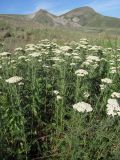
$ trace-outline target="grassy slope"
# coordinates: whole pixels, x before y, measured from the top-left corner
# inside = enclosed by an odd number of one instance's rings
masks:
[[[33,43],[46,38],[51,40],[55,38],[57,42],[61,44],[61,43],[68,42],[73,40],[78,41],[81,37],[85,37],[93,39],[98,42],[98,41],[102,39],[107,39],[106,35],[109,35],[112,39],[120,35],[120,30],[118,27],[120,23],[119,19],[115,18],[107,17],[102,16],[91,11],[91,15],[89,17],[86,13],[85,15],[86,15],[83,19],[85,24],[87,24],[85,26],[77,29],[71,28],[65,27],[67,28],[59,27],[53,27],[53,20],[51,17],[47,16],[48,12],[44,12],[38,13],[40,12],[37,13],[35,19],[34,17],[34,21],[27,16],[23,15],[0,15],[0,41],[5,42],[6,46],[4,47],[8,50],[11,50],[15,48],[15,47],[22,46],[27,43]],[[65,16],[69,14],[68,18],[69,17],[73,17],[72,12],[71,14],[68,13],[62,16],[68,17]],[[106,27],[108,24],[111,28]],[[101,28],[98,27],[101,25]],[[117,28],[112,28],[115,27]],[[98,39],[99,36],[99,40]]]

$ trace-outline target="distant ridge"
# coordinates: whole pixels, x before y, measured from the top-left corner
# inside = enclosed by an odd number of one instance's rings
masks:
[[[45,24],[52,26],[63,26],[67,27],[69,26],[74,28],[76,27],[78,28],[84,26],[89,27],[106,28],[119,28],[120,26],[120,20],[119,18],[115,18],[101,15],[102,14],[97,13],[94,9],[87,6],[86,7],[82,7],[74,9],[62,15],[58,16],[54,15],[50,13],[45,10],[40,10],[34,14],[33,20],[34,20],[40,23]]]
[[[79,28],[77,29],[84,27],[91,28],[100,28],[104,29],[113,28],[120,28],[120,20],[119,18],[115,18],[102,15],[96,12],[94,9],[87,6],[83,7],[82,7],[74,9],[66,13],[59,16],[54,15],[45,10],[41,9],[38,11],[34,13],[27,15],[0,15],[0,21],[6,21],[11,24],[11,23],[14,24],[20,23],[20,25],[24,24],[28,23],[26,24],[39,25],[53,27],[53,26],[58,27],[64,27]]]

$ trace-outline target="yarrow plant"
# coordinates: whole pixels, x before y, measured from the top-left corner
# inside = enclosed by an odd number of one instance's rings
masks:
[[[88,73],[87,71],[83,69],[78,69],[80,70],[76,70],[75,73],[77,76],[83,77],[89,74]]]
[[[108,100],[107,109],[107,114],[113,116],[114,117],[116,115],[120,116],[120,102],[116,99],[110,99]]]
[[[88,112],[91,112],[93,110],[90,104],[84,102],[80,102],[78,103],[77,103],[73,105],[73,109],[77,110],[79,112],[86,112],[84,111]]]
[[[47,39],[39,41],[37,44],[26,44],[23,48],[19,47],[15,49],[13,53],[5,52],[1,49],[0,58],[0,116],[1,120],[0,141],[1,148],[0,153],[0,159],[3,160],[14,159],[18,160],[23,159],[40,159],[79,160],[101,160],[99,159],[108,160],[119,160],[120,140],[119,134],[120,130],[120,123],[119,119],[120,115],[120,91],[119,79],[120,81],[119,66],[120,60],[119,51],[120,47],[116,49],[111,47],[105,48],[94,44],[90,44],[89,40],[85,38],[81,38],[78,42],[73,41],[73,42],[62,45],[58,45],[55,41],[50,41]],[[48,32],[46,28],[46,33]]]
[[[10,78],[5,80],[6,82],[11,84],[20,82],[23,78],[24,77],[14,76]]]

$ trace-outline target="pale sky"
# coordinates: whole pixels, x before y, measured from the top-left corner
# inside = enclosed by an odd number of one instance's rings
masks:
[[[0,0],[0,14],[27,14],[35,12],[40,9],[44,9],[54,14],[59,15],[69,11],[72,9],[78,8],[80,7],[87,6],[91,7],[101,14],[109,16],[116,17],[120,18],[120,0],[58,0],[60,1],[56,0]]]

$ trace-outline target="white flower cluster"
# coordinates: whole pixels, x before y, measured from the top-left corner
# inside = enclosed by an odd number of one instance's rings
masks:
[[[76,70],[75,73],[76,75],[80,77],[83,77],[89,74],[88,73],[87,71],[83,69],[78,69],[80,70]]]
[[[116,92],[113,92],[111,96],[112,98],[116,98],[120,99],[120,93]]]
[[[112,80],[108,78],[103,78],[105,79],[101,79],[101,82],[105,84],[112,84]]]
[[[120,101],[117,99],[110,99],[108,100],[107,109],[107,114],[113,116],[114,117],[116,115],[120,116]]]
[[[8,52],[2,52],[1,54],[0,52],[0,56],[10,56],[12,54]]]
[[[108,85],[112,84],[112,80],[108,78],[103,78],[105,79],[101,79],[102,84],[100,85],[100,89],[103,90],[105,90],[106,89]]]
[[[41,53],[39,52],[34,52],[28,55],[32,57],[37,57],[41,56]]]
[[[64,46],[60,47],[61,50],[65,52],[71,52],[72,50],[73,49],[69,46]]]
[[[73,109],[77,110],[79,112],[91,112],[93,110],[90,104],[86,103],[82,101],[82,102],[77,103],[73,105]]]
[[[13,84],[19,82],[24,78],[22,77],[15,76],[10,78],[4,81],[8,82],[6,83]]]
[[[57,101],[61,100],[63,98],[59,95],[59,91],[58,90],[54,90],[53,92],[56,96]]]
[[[87,59],[87,61],[92,62],[99,62],[100,61],[99,57],[95,56],[89,56],[85,59]]]

